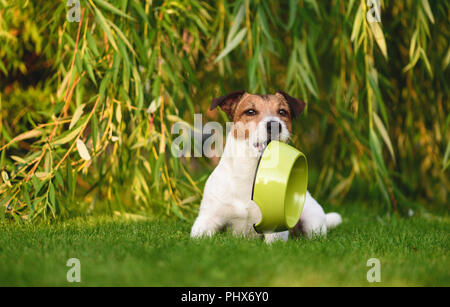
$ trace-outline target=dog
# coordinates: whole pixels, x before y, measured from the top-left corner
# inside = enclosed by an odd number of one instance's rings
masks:
[[[268,142],[272,140],[287,142],[292,132],[292,121],[298,117],[304,109],[305,104],[302,100],[294,98],[282,91],[278,91],[274,94],[266,95],[249,94],[245,91],[237,91],[212,100],[210,111],[219,106],[229,116],[233,123],[227,135],[226,143],[220,161],[206,182],[198,216],[194,223],[190,234],[192,238],[209,237],[222,230],[231,229],[233,234],[248,237],[262,237],[268,244],[277,240],[288,241],[289,231],[259,235],[254,229],[253,225],[258,223],[262,217],[258,205],[251,200],[253,182],[259,158]],[[305,204],[300,218],[297,224],[291,232],[292,235],[301,233],[310,238],[317,236],[325,236],[328,230],[337,226],[343,221],[339,213],[330,213],[326,214],[318,202],[307,192]]]

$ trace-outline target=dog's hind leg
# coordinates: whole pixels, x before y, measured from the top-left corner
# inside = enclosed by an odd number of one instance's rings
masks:
[[[323,209],[317,201],[307,192],[304,208],[298,223],[297,224],[294,229],[294,233],[301,232],[310,239],[317,236],[326,236],[327,230],[327,220],[326,215]]]

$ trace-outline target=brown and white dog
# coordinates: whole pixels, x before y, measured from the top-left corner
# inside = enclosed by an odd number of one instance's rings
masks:
[[[218,106],[229,115],[233,122],[232,128],[228,134],[226,143],[222,157],[218,165],[207,180],[198,216],[191,230],[191,237],[196,238],[204,236],[211,236],[222,229],[231,228],[232,234],[259,237],[252,226],[260,221],[261,215],[259,208],[251,199],[253,181],[259,157],[267,144],[270,140],[288,141],[292,131],[292,120],[298,117],[305,107],[305,102],[294,98],[283,92],[279,91],[272,95],[260,95],[250,94],[244,91],[238,91],[212,100],[211,110]],[[325,214],[322,208],[308,192],[306,198],[304,209],[295,229],[301,232],[310,238],[315,235],[326,235],[327,229],[336,227],[342,220],[339,214],[335,213]],[[264,234],[265,241],[269,243],[277,239],[287,240],[290,232],[286,231],[281,233]]]

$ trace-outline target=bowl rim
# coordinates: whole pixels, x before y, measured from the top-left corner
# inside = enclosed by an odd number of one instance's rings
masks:
[[[269,141],[261,153],[257,163],[254,175],[252,187],[251,198],[252,202],[254,199],[254,193],[256,181],[256,179],[258,172],[260,163],[264,153],[267,148],[272,141],[273,140]]]
[[[287,209],[286,204],[286,198],[288,191],[289,182],[291,181],[291,177],[293,170],[294,172],[295,165],[298,161],[302,160],[304,163],[306,175],[306,185],[304,195],[303,204],[300,210],[300,216],[299,214],[296,224],[300,218],[304,208],[306,200],[307,189],[308,183],[308,176],[309,172],[308,165],[308,161],[306,155],[302,152],[297,149],[299,152],[298,156],[296,157],[292,166],[290,170],[289,169],[289,174],[287,179],[286,182],[286,186],[284,190],[284,219],[286,224],[290,229],[296,226],[289,227],[287,218],[286,209]]]
[[[267,148],[272,141],[273,140],[270,140],[262,151],[258,159],[258,160],[255,171],[253,180],[251,196],[251,200],[254,201],[254,192],[256,183],[256,179],[258,172],[261,160]],[[255,223],[252,225],[254,230],[258,233],[259,233],[257,229],[256,230],[256,225],[260,223],[262,219],[262,211],[261,213],[261,220],[256,223]],[[257,203],[257,205],[259,209],[259,205]],[[261,209],[260,210],[261,212]]]

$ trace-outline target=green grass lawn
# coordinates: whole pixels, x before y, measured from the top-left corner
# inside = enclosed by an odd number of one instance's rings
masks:
[[[435,218],[414,217],[408,219],[376,214],[372,211],[354,206],[340,210],[345,222],[330,233],[326,239],[307,240],[303,238],[267,245],[261,241],[233,237],[229,234],[220,234],[213,238],[196,241],[189,240],[190,223],[182,222],[140,221],[136,222],[109,217],[77,219],[52,224],[28,225],[4,224],[0,226],[0,285],[137,285],[160,286],[321,286],[376,285],[389,286],[450,285],[449,237],[450,225],[448,217]],[[72,257],[81,259],[81,284],[68,283],[66,279],[66,261]],[[373,257],[381,260],[381,282],[371,284],[366,280],[367,260]]]

